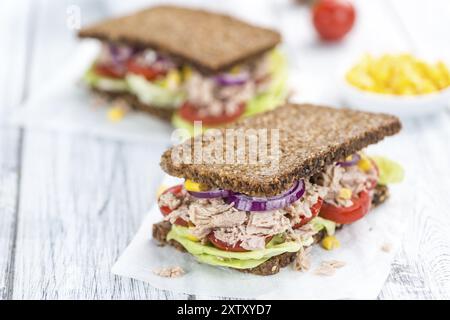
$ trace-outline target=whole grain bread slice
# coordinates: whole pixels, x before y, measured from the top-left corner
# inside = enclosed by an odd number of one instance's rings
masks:
[[[89,37],[111,42],[119,42],[138,47],[151,48],[165,53],[174,58],[191,64],[207,74],[225,70],[237,64],[256,58],[274,47],[281,42],[281,35],[276,31],[251,25],[235,18],[226,15],[200,10],[166,5],[154,7],[125,16],[106,20],[83,28],[78,33],[79,37]]]
[[[292,263],[296,259],[297,252],[290,253],[288,252],[271,258],[258,266],[250,269],[235,269],[235,270],[242,272],[266,276],[267,275],[272,275],[278,273],[283,268]],[[152,234],[154,239],[161,245],[169,245],[180,251],[184,252],[186,251],[180,243],[174,240],[167,241],[166,238],[171,228],[171,223],[167,221],[163,221],[153,225]],[[374,191],[372,199],[372,208],[374,208],[385,202],[389,195],[387,186],[378,185]],[[319,243],[325,235],[324,230],[314,236],[314,242],[312,245]]]
[[[309,177],[323,170],[325,166],[341,160],[371,144],[377,143],[385,137],[399,132],[401,125],[399,119],[392,115],[370,113],[346,109],[339,109],[310,105],[287,104],[274,110],[239,121],[230,128],[242,130],[235,131],[236,135],[245,139],[247,144],[242,148],[237,142],[231,145],[226,142],[227,129],[221,129],[211,134],[200,135],[170,149],[163,154],[161,160],[161,167],[170,175],[193,180],[204,184],[212,188],[220,188],[255,196],[271,196],[279,194],[286,190],[297,180]],[[258,129],[268,129],[267,154],[266,161],[251,162],[249,142]],[[211,153],[211,149],[217,145],[217,136],[222,137],[224,142],[219,146],[222,156],[216,152]],[[226,154],[234,154],[233,162],[226,160]],[[272,147],[280,152],[270,151]],[[238,162],[238,155],[244,155]]]

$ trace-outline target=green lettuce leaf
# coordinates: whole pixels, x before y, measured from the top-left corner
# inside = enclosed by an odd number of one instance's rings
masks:
[[[170,90],[164,87],[163,82],[158,83],[154,82],[147,81],[143,76],[131,74],[126,75],[126,79],[129,89],[129,91],[136,95],[141,102],[150,105],[157,107],[166,108],[175,108],[179,106],[184,100],[184,95],[179,91]]]
[[[317,231],[320,231],[325,228],[328,235],[334,235],[336,226],[336,223],[330,220],[325,219],[321,217],[316,217],[310,222],[313,224],[313,228]]]
[[[91,68],[86,71],[83,77],[84,82],[88,85],[102,90],[109,91],[127,91],[128,89],[126,81],[121,79],[117,79],[106,77],[101,76],[94,72],[95,71]]]
[[[176,128],[183,129],[187,130],[191,136],[194,136],[194,128],[193,124],[188,121],[184,120],[177,112],[173,114],[171,121],[172,125]],[[203,130],[210,128],[204,125],[202,127]]]
[[[207,264],[216,266],[229,267],[237,269],[248,269],[256,267],[268,260],[270,258],[254,259],[244,260],[228,258],[225,259],[211,255],[205,254],[200,254],[198,255],[194,255],[198,261]]]
[[[288,77],[287,68],[287,63],[285,57],[281,51],[275,48],[270,54],[271,67],[270,72],[272,76],[271,86],[264,92],[255,97],[248,102],[244,116],[249,116],[273,109],[285,101],[287,94],[287,81]]]
[[[231,267],[236,268],[250,268],[255,267],[274,256],[276,256],[286,252],[296,252],[300,250],[301,244],[291,241],[286,241],[280,236],[275,236],[267,245],[265,249],[257,250],[246,252],[231,252],[218,249],[211,245],[198,242],[188,239],[189,233],[189,228],[173,225],[171,230],[166,237],[167,240],[175,240],[181,244],[189,252],[202,262],[214,265]]]
[[[379,179],[378,183],[384,185],[398,183],[402,182],[404,178],[404,170],[400,164],[385,157],[379,156],[369,156],[375,162],[378,167],[379,171]]]

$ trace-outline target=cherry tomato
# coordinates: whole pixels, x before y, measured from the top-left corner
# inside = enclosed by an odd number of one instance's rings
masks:
[[[183,187],[184,186],[180,184],[169,188],[162,193],[163,194],[169,193],[173,193],[175,196],[181,194]],[[174,224],[182,226],[187,227],[189,226],[188,222],[181,218],[177,218],[177,219],[174,223]],[[166,216],[172,212],[172,211],[169,207],[165,206],[161,206],[160,209],[161,213],[165,216]]]
[[[211,232],[208,236],[209,241],[217,248],[221,250],[227,251],[238,252],[245,252],[250,251],[245,249],[240,246],[241,242],[242,241],[238,241],[235,245],[231,246],[215,237],[214,232]],[[268,236],[266,239],[266,245],[272,238],[272,236]]]
[[[352,4],[346,0],[319,0],[314,6],[312,10],[312,16],[314,25],[321,38],[325,40],[332,41],[340,40],[342,38],[351,30],[355,20],[355,10]]]
[[[103,64],[95,64],[94,69],[95,73],[101,76],[118,79],[122,79],[125,75],[125,68],[123,68],[115,66]]]
[[[190,103],[186,102],[179,108],[179,115],[184,119],[190,122],[198,121],[202,121],[206,125],[220,125],[235,121],[237,119],[242,115],[245,109],[245,104],[243,103],[239,105],[234,114],[230,115],[223,115],[215,117],[216,116],[199,116],[199,109]]]
[[[293,226],[293,229],[297,229],[311,221],[311,220],[317,216],[323,204],[323,200],[322,198],[318,198],[318,200],[310,209],[312,214],[311,217],[307,218],[305,217],[298,223]]]
[[[156,79],[161,76],[164,76],[167,72],[167,71],[159,69],[153,68],[150,66],[143,66],[139,64],[134,60],[129,60],[127,64],[127,68],[130,73],[132,73],[144,76],[147,80],[152,81]]]
[[[353,205],[349,207],[338,207],[328,203],[324,202],[320,211],[320,216],[324,218],[335,222],[341,224],[349,224],[354,222],[360,219],[367,214],[370,208],[371,202],[371,198],[367,191],[361,191],[358,196],[352,198]]]

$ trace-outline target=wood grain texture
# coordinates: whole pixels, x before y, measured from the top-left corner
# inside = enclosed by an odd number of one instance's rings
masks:
[[[116,277],[109,272],[112,265],[131,239],[154,198],[154,193],[162,174],[157,170],[159,155],[166,146],[124,144],[99,139],[28,130],[24,134],[19,220],[16,239],[13,299],[125,299],[171,299],[188,297],[154,289],[144,283]],[[34,58],[32,62],[31,88],[39,91],[43,75],[49,77],[65,59],[74,45],[70,30],[63,25],[64,20],[59,19],[60,12],[65,12],[66,3],[52,2],[51,8],[48,3],[41,1],[36,14]],[[54,36],[60,41],[51,41]],[[99,12],[91,7],[92,12]]]
[[[35,0],[30,8],[28,0],[0,3],[0,37],[9,43],[9,50],[0,50],[0,61],[8,61],[5,72],[0,73],[0,253],[0,298],[71,299],[183,299],[210,298],[190,296],[158,290],[142,282],[116,277],[110,273],[110,268],[135,234],[145,214],[154,202],[154,195],[162,174],[158,167],[159,157],[166,146],[135,143],[126,144],[79,135],[63,135],[37,130],[18,130],[7,126],[4,121],[8,111],[28,95],[37,92],[62,64],[68,63],[71,51],[76,44],[72,30],[67,29],[63,17],[68,5],[75,3],[82,9],[83,24],[109,14],[118,6],[112,1],[65,1]],[[415,190],[415,211],[408,213],[407,230],[402,245],[392,266],[391,273],[380,294],[379,299],[450,299],[450,215],[446,212],[450,206],[448,192],[450,185],[450,110],[440,116],[405,122],[405,130],[392,141],[402,147],[396,153],[404,159],[408,177]],[[355,1],[359,8],[357,27],[346,41],[336,46],[324,46],[317,41],[311,29],[308,10],[287,0],[269,3],[271,10],[258,9],[258,22],[271,21],[271,25],[282,29],[293,72],[304,78],[300,93],[309,102],[338,104],[338,94],[333,81],[329,81],[331,70],[335,69],[336,61],[354,52],[380,49],[425,51],[431,47],[444,54],[450,54],[450,44],[442,44],[443,26],[447,26],[449,7],[444,0],[434,1],[424,12],[433,12],[432,23],[417,23],[422,1]],[[231,12],[233,3],[221,1],[220,9]],[[246,1],[246,8],[250,13],[255,2]]]
[[[161,150],[166,146],[125,146],[119,143],[69,136],[56,136],[43,132],[28,132],[24,144],[24,156],[20,205],[20,216],[17,239],[16,269],[14,298],[50,299],[81,298],[95,299],[114,298],[176,298],[167,292],[158,292],[143,283],[117,278],[111,274],[110,270],[112,265],[129,242],[140,224],[141,220],[150,206],[161,174],[156,170],[158,161],[155,150]],[[36,157],[37,153],[45,156]]]
[[[450,202],[448,195],[450,184],[450,168],[444,163],[450,163],[450,112],[447,108],[447,112],[437,116],[408,122],[405,130],[409,136],[405,140],[409,145],[404,147],[414,165],[413,173],[416,179],[416,195],[415,211],[410,214],[411,219],[407,221],[408,227],[401,249],[393,264],[391,273],[381,293],[379,298],[397,299],[401,298],[416,299],[450,299],[450,241],[447,235],[450,228],[450,217],[447,212]],[[440,0],[429,2],[424,6],[420,6],[418,1],[413,2],[413,6],[403,0],[392,2],[385,2],[387,9],[392,9],[398,30],[408,42],[410,50],[420,55],[430,56],[434,58],[450,58],[450,43],[442,40],[442,30],[449,30],[449,22],[446,16],[450,9],[449,3]]]
[[[22,130],[8,126],[6,118],[10,111],[26,98],[29,67],[28,62],[30,57],[28,53],[32,37],[30,14],[24,2],[17,3],[5,2],[0,3],[0,38],[8,44],[8,50],[0,50],[0,59],[9,63],[2,63],[2,72],[0,72],[0,254],[0,300],[12,298],[15,263],[15,243],[17,231],[19,190],[22,136]],[[9,14],[12,12],[16,13],[16,19],[12,20]],[[9,31],[15,29],[14,33]]]
[[[20,133],[15,129],[8,128],[1,124],[0,129],[0,222],[0,300],[9,298],[12,291],[12,287],[14,262],[17,214],[18,184],[19,178],[19,159]]]

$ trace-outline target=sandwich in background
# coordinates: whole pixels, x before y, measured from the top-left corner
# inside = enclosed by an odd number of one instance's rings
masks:
[[[215,142],[211,138],[226,134],[227,129],[216,129],[214,135],[202,134],[168,150],[162,155],[161,166],[168,174],[185,179],[185,183],[170,187],[159,196],[158,202],[164,221],[153,225],[153,237],[163,244],[168,244],[191,254],[200,262],[260,275],[271,275],[279,272],[281,268],[293,263],[295,268],[301,270],[307,268],[306,248],[324,239],[332,239],[336,229],[361,219],[373,208],[383,203],[389,197],[387,184],[401,181],[404,172],[398,164],[382,157],[368,157],[362,149],[400,131],[401,124],[397,117],[387,115],[309,105],[289,104],[238,122],[229,128],[243,131],[239,135],[249,138],[259,130],[275,130],[278,141],[268,139],[266,145],[269,150],[277,143],[279,151],[276,166],[269,166],[265,163],[221,163],[212,161],[210,148]],[[202,146],[200,155],[207,161],[175,161],[182,150],[191,150],[196,146]],[[236,145],[222,143],[214,146],[215,154],[243,151]]]
[[[174,126],[188,129],[192,132],[192,122],[201,120],[204,127],[215,127],[228,124],[240,118],[272,109],[285,101],[287,74],[285,58],[276,46],[281,42],[280,34],[272,30],[253,26],[237,19],[224,15],[200,10],[171,6],[158,6],[129,15],[103,21],[80,30],[78,35],[82,38],[95,38],[102,41],[102,49],[99,55],[85,75],[84,81],[96,92],[109,98],[123,100],[130,108],[140,110],[172,121]]]

